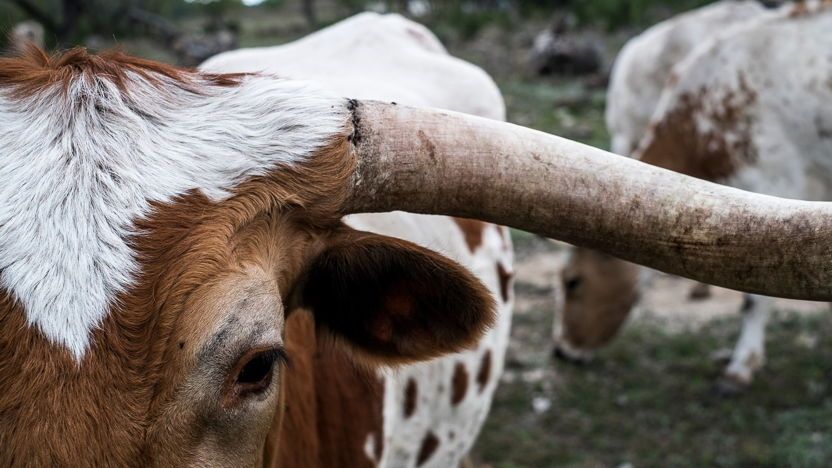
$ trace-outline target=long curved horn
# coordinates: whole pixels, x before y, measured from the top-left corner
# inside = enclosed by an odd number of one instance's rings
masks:
[[[832,204],[789,200],[751,193],[684,176],[559,137],[505,123],[445,111],[423,110],[373,102],[353,104],[357,166],[345,212],[351,213],[399,210],[476,218],[521,229],[601,251],[663,271],[738,290],[760,294],[810,300],[832,300]]]

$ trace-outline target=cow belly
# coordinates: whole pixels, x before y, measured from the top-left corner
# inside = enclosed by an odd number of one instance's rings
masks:
[[[472,446],[486,418],[502,370],[510,332],[513,296],[509,282],[512,269],[512,249],[507,230],[498,226],[482,224],[475,241],[468,240],[459,223],[447,217],[396,213],[352,216],[346,220],[352,227],[406,239],[449,256],[469,268],[494,294],[499,309],[496,324],[479,342],[476,349],[443,357],[432,361],[381,372],[384,383],[384,441],[380,459],[375,434],[368,434],[364,453],[383,467],[456,467]]]

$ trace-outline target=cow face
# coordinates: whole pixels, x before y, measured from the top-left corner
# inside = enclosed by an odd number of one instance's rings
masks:
[[[561,274],[561,284],[559,290],[562,297],[555,315],[553,333],[555,356],[569,360],[582,361],[591,358],[592,351],[605,345],[615,336],[638,298],[639,268],[635,265],[589,249],[575,248]]]
[[[23,311],[6,297],[2,324],[4,361],[0,371],[6,390],[0,401],[2,409],[3,464],[17,460],[70,462],[79,458],[101,464],[180,466],[249,466],[259,463],[267,433],[280,427],[284,407],[293,403],[282,399],[287,379],[284,368],[293,358],[284,350],[286,320],[293,314],[312,314],[318,341],[325,340],[347,351],[358,365],[400,364],[424,359],[471,345],[491,319],[492,298],[471,274],[458,265],[430,251],[400,240],[352,230],[339,224],[319,228],[301,212],[259,214],[243,225],[222,227],[226,206],[214,206],[198,196],[185,206],[166,207],[143,224],[145,235],[137,241],[144,274],[94,334],[91,347],[78,363],[68,351],[48,341],[23,321]],[[180,227],[168,233],[170,216],[180,216]],[[196,220],[184,220],[198,205],[204,214]],[[196,227],[208,218],[217,223],[206,231]],[[227,237],[216,231],[234,232]]]
[[[462,349],[474,343],[493,318],[493,301],[485,288],[462,267],[430,251],[399,240],[351,230],[339,222],[348,180],[355,165],[346,100],[266,77],[199,75],[119,55],[96,58],[78,50],[54,59],[34,50],[29,58],[0,60],[0,281],[0,466],[26,465],[155,466],[252,466],[262,460],[267,433],[298,428],[281,426],[285,406],[289,339],[285,325],[292,314],[312,314],[315,339],[346,351],[354,363],[365,366],[407,363]]]

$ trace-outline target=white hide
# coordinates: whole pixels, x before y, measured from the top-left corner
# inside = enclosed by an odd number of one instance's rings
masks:
[[[727,34],[736,26],[763,15],[766,11],[757,1],[751,0],[738,1],[725,0],[679,15],[653,26],[627,42],[616,58],[611,73],[605,115],[606,124],[612,138],[611,151],[625,156],[630,155],[644,135],[673,66],[682,61],[695,47],[699,46],[717,34]]]
[[[26,99],[12,98],[9,89],[0,90],[0,215],[0,282],[23,307],[29,324],[38,327],[50,341],[63,345],[80,361],[90,344],[90,333],[103,320],[117,295],[128,287],[138,267],[129,243],[134,221],[148,213],[150,202],[166,202],[195,188],[213,199],[220,199],[243,180],[283,165],[302,161],[344,129],[350,116],[344,100],[309,84],[248,76],[239,87],[220,87],[198,82],[203,94],[188,92],[168,78],[160,77],[161,85],[131,73],[126,84],[130,92],[121,92],[110,77],[102,75],[75,78],[64,92],[59,82]]]
[[[456,467],[472,446],[487,415],[502,368],[510,331],[513,292],[506,303],[501,299],[497,263],[511,273],[513,257],[508,231],[493,225],[486,227],[481,246],[471,253],[458,226],[450,217],[394,213],[352,215],[345,220],[355,228],[406,239],[441,253],[469,268],[494,293],[498,306],[498,322],[481,340],[477,349],[382,373],[384,384],[384,441],[381,459],[376,461],[379,467],[415,467],[423,438],[430,432],[440,441],[437,449],[421,467]],[[242,50],[224,53],[207,61],[201,68],[213,71],[229,72],[261,70],[279,75],[312,80],[350,98],[383,100],[418,106],[442,108],[502,120],[505,114],[503,100],[494,82],[479,68],[448,55],[435,36],[422,26],[398,16],[364,13],[348,19],[293,43],[281,46]],[[468,386],[465,399],[457,405],[451,405],[451,384],[456,363],[464,363],[468,376]],[[408,418],[403,415],[405,388],[411,378],[417,383],[418,396],[414,414]],[[485,351],[491,352],[491,369],[487,385],[480,391],[475,379]],[[368,458],[373,459],[373,439],[370,435],[366,447]]]
[[[832,200],[832,77],[832,9],[795,17],[790,14],[791,9],[784,9],[773,15],[751,23],[696,50],[676,67],[680,80],[675,86],[668,87],[662,96],[653,120],[657,122],[684,106],[685,96],[695,96],[698,107],[693,114],[698,138],[708,141],[710,135],[718,133],[729,141],[748,141],[748,154],[734,155],[751,162],[739,169],[725,184],[750,191],[787,198],[822,200]],[[728,129],[713,116],[725,115],[738,97],[748,102],[740,107],[742,125],[733,125]],[[648,145],[651,139],[649,134],[641,146]]]
[[[819,2],[808,2],[806,13],[796,15],[793,4],[738,26],[697,48],[674,68],[679,82],[665,88],[652,120],[658,123],[679,110],[690,116],[689,104],[692,96],[698,106],[691,116],[694,120],[698,140],[707,141],[716,133],[730,145],[739,142],[732,156],[748,162],[723,183],[749,191],[788,198],[827,201],[832,200],[832,53],[832,9],[823,10]],[[755,305],[744,314],[742,331],[725,374],[735,381],[747,384],[764,362],[765,326],[770,314],[771,299],[760,296],[749,296],[746,300]],[[738,124],[726,125],[720,116],[735,115],[739,109]],[[648,134],[641,145],[648,145],[653,137]]]

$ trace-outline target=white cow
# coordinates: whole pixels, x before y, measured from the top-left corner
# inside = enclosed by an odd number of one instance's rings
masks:
[[[812,2],[804,4],[790,5],[735,26],[694,49],[674,67],[647,128],[646,134],[632,156],[642,161],[690,175],[757,192],[797,199],[832,200],[832,110],[832,62],[827,51],[832,50],[832,13],[827,2]],[[638,295],[640,269],[634,265],[594,253],[579,250],[573,253],[562,274],[565,298],[560,316],[556,319],[555,346],[561,356],[584,358],[589,352],[606,344],[622,325]],[[773,303],[770,298],[747,294],[742,309],[744,326],[725,373],[725,384],[746,386],[764,363],[764,329]],[[619,147],[629,146],[628,137],[619,135]],[[620,87],[611,91],[622,103]],[[637,80],[619,76],[618,82],[633,82]],[[637,50],[631,47],[629,61]],[[639,77],[641,72],[631,69]]]

